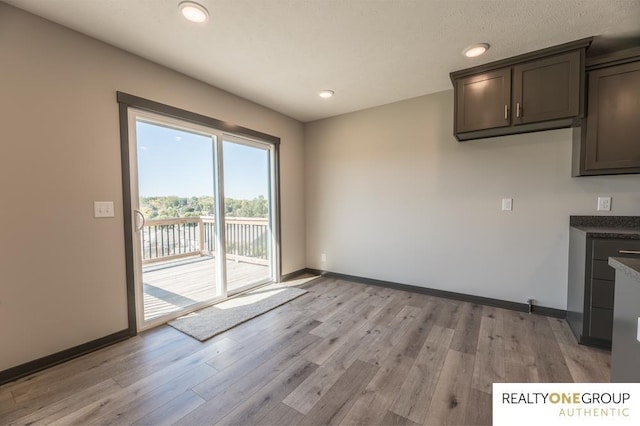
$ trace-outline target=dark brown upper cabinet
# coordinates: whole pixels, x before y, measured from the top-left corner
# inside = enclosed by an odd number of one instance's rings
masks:
[[[570,53],[551,57],[518,65],[513,67],[513,109],[514,113],[513,122],[516,125],[580,116],[581,60],[581,52],[575,51]]]
[[[574,176],[640,173],[640,48],[637,48],[602,57],[595,58],[587,63],[588,88],[587,105],[587,116],[581,127],[574,130],[574,143],[573,172]]]
[[[583,114],[585,52],[593,38],[588,38],[476,67],[451,73],[455,93],[454,102],[454,134],[459,141],[575,126],[579,124]]]
[[[458,79],[456,83],[456,102],[458,109],[456,116],[456,127],[459,132],[466,132],[510,126],[508,107],[510,103],[511,91],[511,70],[507,68]]]

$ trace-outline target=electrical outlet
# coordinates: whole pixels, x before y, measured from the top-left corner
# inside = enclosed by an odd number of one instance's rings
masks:
[[[114,203],[110,201],[95,201],[94,204],[94,218],[105,218],[114,217]]]
[[[611,209],[611,197],[598,197],[598,201],[597,208],[598,211],[610,211]]]
[[[503,198],[502,201],[502,210],[505,211],[512,211],[513,205],[513,199],[511,198]]]
[[[327,261],[327,257],[325,253],[322,253],[321,256],[321,262],[325,262]]]

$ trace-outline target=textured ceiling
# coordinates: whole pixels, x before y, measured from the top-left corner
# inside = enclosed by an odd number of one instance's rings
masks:
[[[242,0],[199,0],[212,14],[206,25],[185,22],[178,10],[179,0],[3,0],[8,3],[268,107],[305,122],[439,91],[451,88],[449,72],[589,36],[598,36],[592,49],[603,51],[616,44],[627,47],[640,45],[640,0]],[[484,56],[473,59],[463,58],[461,50],[474,42],[489,42],[492,48]],[[336,90],[335,96],[327,101],[318,97],[316,92],[326,88]]]

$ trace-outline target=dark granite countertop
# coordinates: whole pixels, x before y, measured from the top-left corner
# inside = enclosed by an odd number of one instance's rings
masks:
[[[619,271],[623,272],[633,279],[640,282],[640,258],[620,258],[610,257],[608,263],[612,267]]]
[[[570,216],[570,226],[575,227],[582,227],[615,228],[640,228],[640,216]]]
[[[570,226],[578,230],[585,232],[587,237],[598,238],[638,239],[640,240],[640,216],[570,216]]]
[[[587,237],[598,238],[606,238],[629,239],[640,239],[640,228],[620,228],[598,227],[587,227],[573,226],[572,228],[585,232],[587,235]]]

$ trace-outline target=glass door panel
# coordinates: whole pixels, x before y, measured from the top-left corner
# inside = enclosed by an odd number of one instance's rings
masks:
[[[214,135],[176,126],[171,123],[137,117],[135,124],[137,168],[137,205],[135,211],[137,243],[139,254],[138,263],[142,278],[142,305],[145,323],[164,316],[186,311],[225,295],[216,263],[215,177],[217,173],[216,166],[216,139]]]
[[[277,235],[274,231],[277,201],[276,182],[277,144],[258,141],[227,134],[217,129],[172,117],[131,108],[128,113],[129,136],[128,141],[130,193],[132,218],[133,268],[136,311],[138,330],[143,330],[212,304],[244,290],[274,281],[277,273]]]
[[[272,149],[268,145],[225,135],[223,143],[224,206],[225,224],[226,270],[227,292],[232,294],[273,280],[272,191]]]

